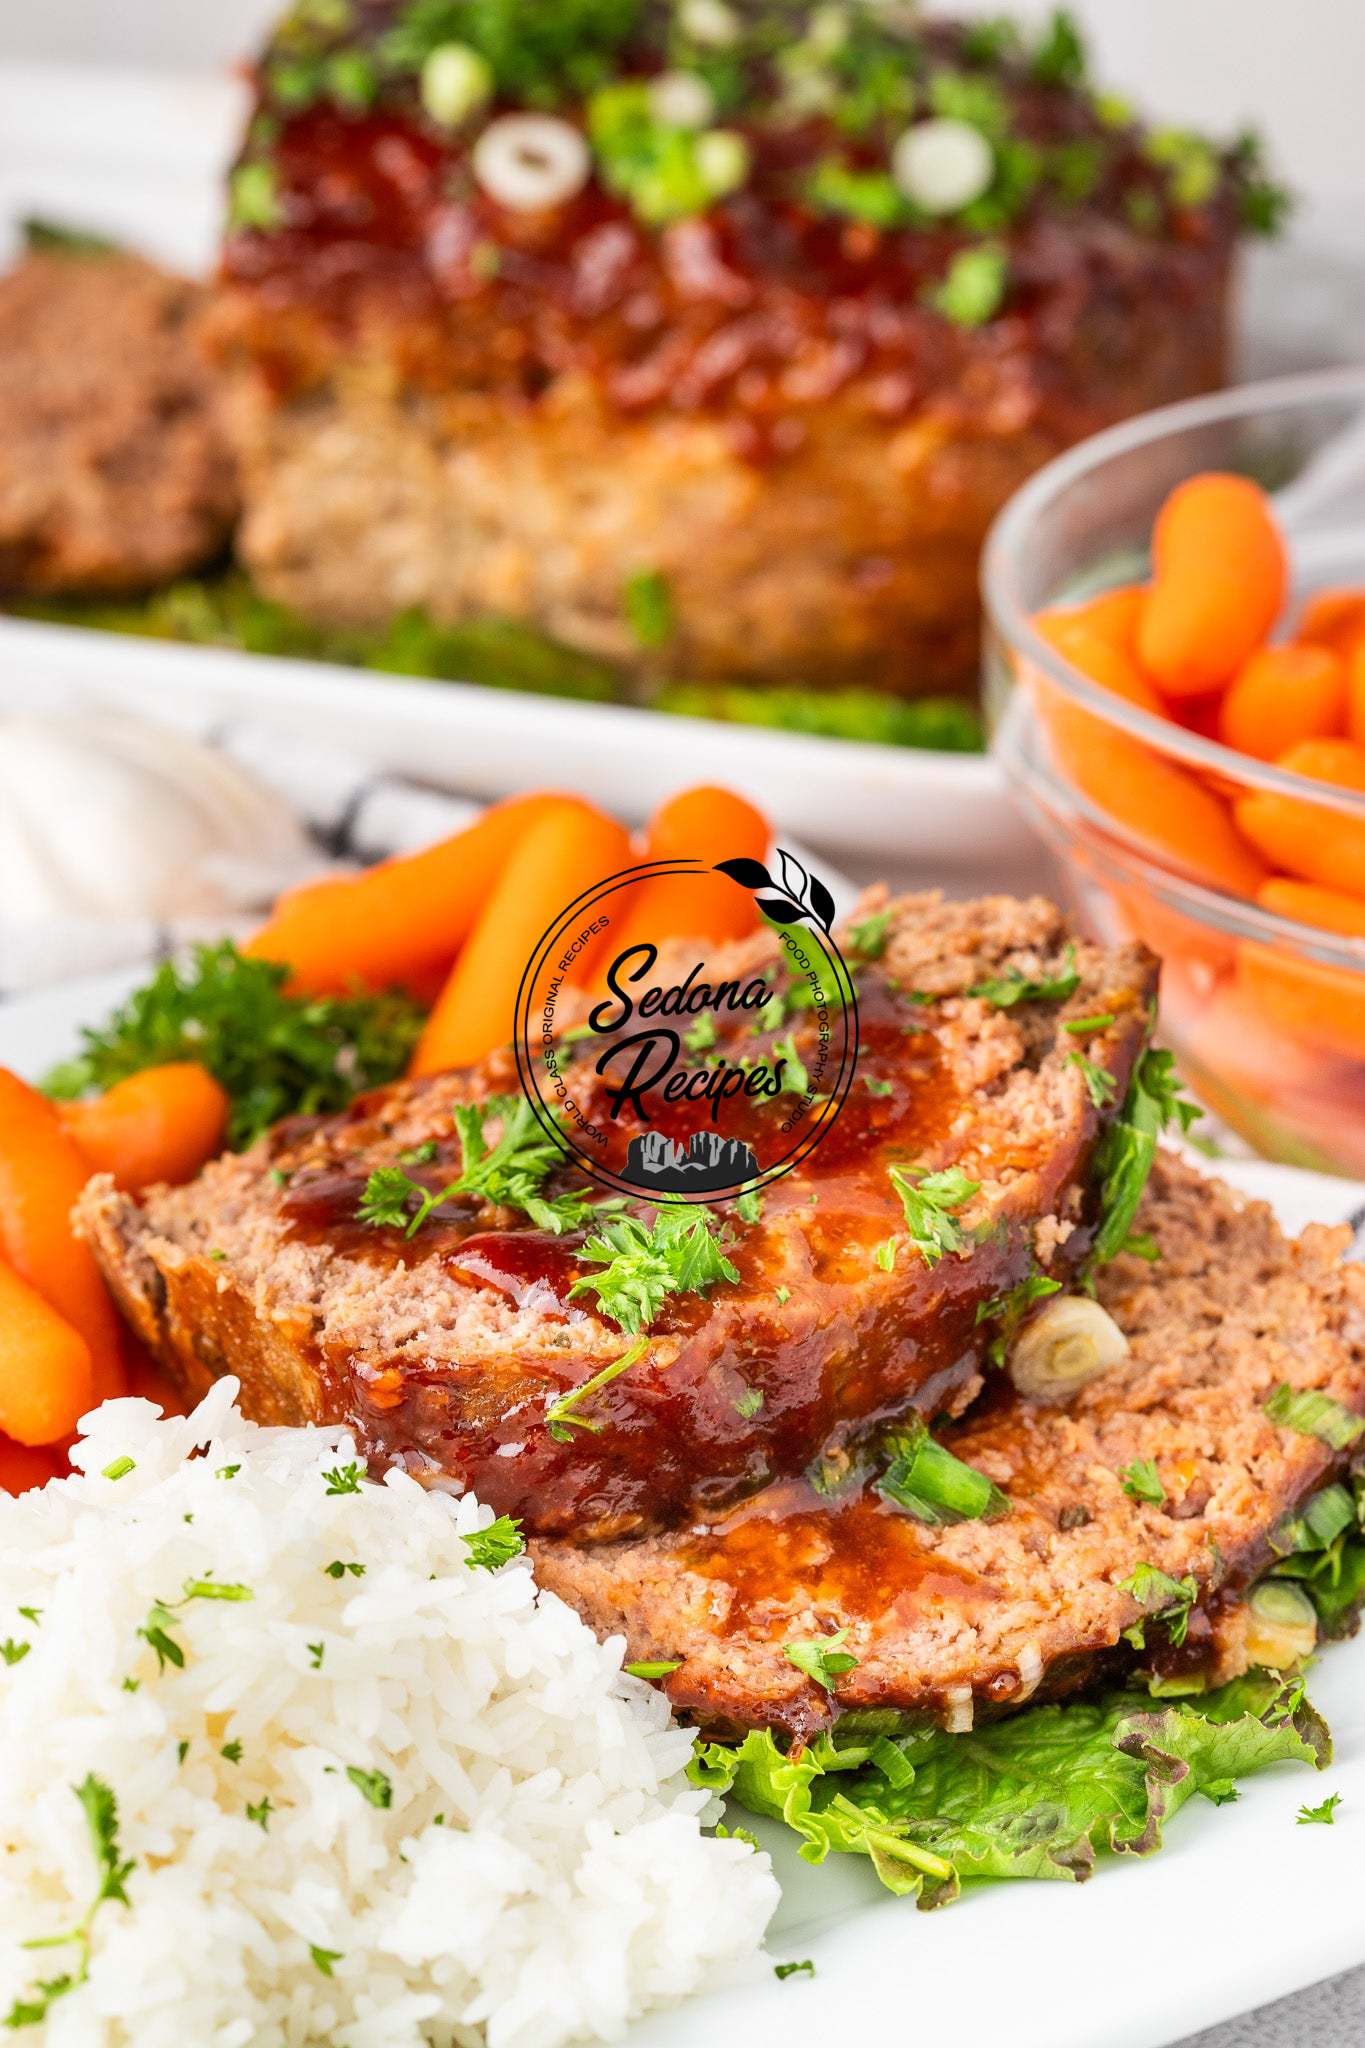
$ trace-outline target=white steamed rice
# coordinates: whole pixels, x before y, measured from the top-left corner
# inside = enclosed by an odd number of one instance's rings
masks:
[[[462,1535],[489,1523],[489,1511],[390,1473],[383,1485],[329,1495],[324,1473],[357,1455],[344,1431],[258,1429],[235,1410],[236,1382],[221,1380],[189,1420],[163,1420],[148,1402],[115,1401],[88,1418],[75,1458],[83,1474],[0,1504],[0,2021],[36,1982],[75,1967],[78,1949],[21,1947],[79,1922],[99,1888],[95,1853],[76,1787],[92,1773],[115,1793],[129,1904],[108,1898],[93,1915],[89,1981],[51,2002],[46,2018],[18,2036],[54,2048],[405,2048],[487,2039],[493,2048],[543,2048],[580,2038],[612,2038],[645,2009],[751,1971],[778,1893],[766,1855],[700,1831],[708,1801],[684,1779],[691,1743],[654,1690],[621,1672],[621,1640],[600,1644],[565,1604],[537,1590],[524,1560],[494,1571],[470,1567]],[[153,1601],[179,1602],[187,1578],[249,1586],[251,1599],[188,1599],[164,1630],[185,1657],[163,1667],[142,1635]],[[349,1766],[390,1780],[392,1805],[375,1805],[346,1774]],[[336,1560],[364,1564],[364,1576],[328,1574]],[[125,1455],[135,1467],[115,1480],[100,1475]]]

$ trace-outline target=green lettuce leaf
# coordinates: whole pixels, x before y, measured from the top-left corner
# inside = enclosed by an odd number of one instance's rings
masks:
[[[820,1864],[831,1851],[867,1855],[886,1887],[929,1907],[952,1900],[967,1880],[1017,1878],[1082,1881],[1091,1875],[1098,1852],[1145,1855],[1161,1847],[1165,1823],[1197,1792],[1217,1803],[1234,1796],[1235,1781],[1275,1762],[1298,1761],[1321,1768],[1331,1757],[1328,1732],[1296,1681],[1259,1670],[1203,1696],[1155,1704],[1144,1692],[1115,1692],[1093,1703],[1039,1706],[963,1735],[913,1727],[893,1741],[881,1720],[850,1716],[835,1732],[788,1756],[769,1731],[752,1731],[738,1746],[699,1742],[693,1768],[695,1781],[729,1793],[750,1811],[783,1821],[800,1839],[802,1858]]]

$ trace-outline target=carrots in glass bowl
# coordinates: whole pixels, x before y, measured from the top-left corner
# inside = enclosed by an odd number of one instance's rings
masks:
[[[1148,716],[1217,741],[1246,760],[1246,776],[1188,764],[1117,729],[1040,676],[1033,677],[1039,713],[1060,771],[1124,837],[1145,846],[1157,862],[1202,885],[1339,939],[1365,939],[1365,815],[1255,784],[1261,764],[1365,798],[1365,585],[1317,592],[1296,610],[1290,605],[1288,553],[1267,495],[1248,478],[1211,471],[1182,483],[1161,507],[1152,535],[1152,579],[1034,619],[1039,634],[1092,683]],[[1365,1069],[1365,970],[1314,959],[1291,947],[1230,937],[1127,886],[1120,905],[1130,926],[1168,957],[1167,1014],[1179,1035],[1171,1004],[1217,1013],[1223,1043],[1240,1015],[1248,1047],[1278,1047],[1288,1073],[1316,1072],[1327,1099],[1344,1063]],[[1263,1076],[1267,1102],[1273,1101],[1276,1075]]]

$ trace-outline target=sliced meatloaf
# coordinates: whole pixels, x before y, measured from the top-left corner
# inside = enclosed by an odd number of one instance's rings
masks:
[[[591,1397],[575,1430],[551,1429],[548,1407],[624,1355],[624,1331],[575,1286],[598,1269],[583,1257],[585,1230],[554,1235],[470,1195],[441,1208],[412,1238],[356,1220],[369,1173],[405,1158],[426,1186],[446,1186],[460,1167],[452,1110],[517,1089],[510,1052],[470,1070],[380,1090],[335,1119],[280,1127],[249,1154],[217,1160],[193,1184],[132,1199],[97,1179],[83,1197],[79,1221],[134,1327],[191,1394],[225,1371],[241,1376],[247,1412],[271,1421],[347,1420],[376,1459],[459,1480],[533,1529],[591,1540],[671,1525],[732,1506],[886,1412],[955,1412],[974,1395],[991,1326],[977,1312],[1038,1267],[1065,1275],[1089,1245],[1091,1155],[1115,1108],[1090,1088],[1080,1053],[1108,1071],[1120,1099],[1147,1028],[1156,970],[1140,949],[1111,953],[1077,942],[1053,905],[999,898],[958,905],[921,897],[896,902],[858,971],[860,1046],[855,1084],[834,1127],[798,1169],[765,1187],[757,1210],[724,1210],[725,1245],[739,1279],[669,1298],[651,1323],[646,1354]],[[961,1241],[933,1264],[917,1249],[889,1169],[936,1171],[951,1165],[978,1184],[953,1217]],[[707,1055],[771,1056],[772,1029],[755,1035],[749,1013]],[[1052,977],[1067,994],[1010,1002],[969,989]],[[587,1073],[573,1084],[590,1122],[600,1115],[592,1049],[578,1045]],[[777,940],[764,933],[744,957],[777,973]],[[799,1055],[815,1028],[808,1010],[784,1020]],[[583,1179],[568,1163],[544,1192]]]
[[[140,592],[199,565],[224,548],[237,511],[237,469],[221,414],[220,383],[195,345],[204,290],[130,255],[34,255],[0,281],[0,590],[35,594]]]
[[[711,1727],[767,1725],[805,1734],[854,1706],[932,1710],[960,1730],[974,1717],[1069,1691],[1102,1672],[1158,1655],[1230,1678],[1246,1665],[1247,1610],[1237,1597],[1271,1562],[1270,1533],[1282,1516],[1340,1472],[1348,1455],[1269,1420],[1263,1403],[1281,1383],[1324,1391],[1353,1411],[1365,1412],[1365,1270],[1340,1263],[1346,1232],[1315,1228],[1289,1242],[1269,1211],[1163,1154],[1151,1179],[1140,1224],[1157,1242],[1154,1263],[1126,1254],[1102,1272],[1098,1297],[1131,1340],[1130,1357],[1063,1406],[1045,1407],[1014,1396],[1006,1384],[940,1438],[1009,1495],[1004,1519],[930,1528],[870,1494],[828,1507],[800,1485],[773,1489],[716,1526],[591,1550],[549,1541],[535,1545],[537,1574],[601,1632],[625,1630],[631,1658],[681,1662],[664,1683],[674,1706]],[[1144,1651],[1122,1640],[1145,1610],[1122,1583],[1144,1564],[1199,1588],[1182,1646],[1151,1621]],[[858,1662],[824,1691],[790,1663],[784,1645],[831,1636]],[[1137,1460],[1154,1460],[1164,1499],[1132,1498],[1119,1475]]]

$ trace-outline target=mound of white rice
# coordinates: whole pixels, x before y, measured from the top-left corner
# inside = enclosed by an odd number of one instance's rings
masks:
[[[405,2048],[482,2040],[508,2048],[617,2036],[634,2015],[751,1969],[778,1894],[766,1855],[700,1831],[708,1800],[683,1778],[691,1743],[652,1688],[622,1673],[620,1639],[602,1645],[564,1604],[537,1590],[524,1560],[492,1570],[471,1564],[466,1536],[491,1522],[489,1511],[390,1473],[382,1486],[361,1482],[345,1432],[257,1429],[235,1411],[236,1383],[224,1379],[189,1420],[163,1420],[146,1401],[111,1402],[89,1419],[75,1477],[0,1505],[0,2015],[52,2048]],[[86,1938],[24,1947],[83,1928]]]

